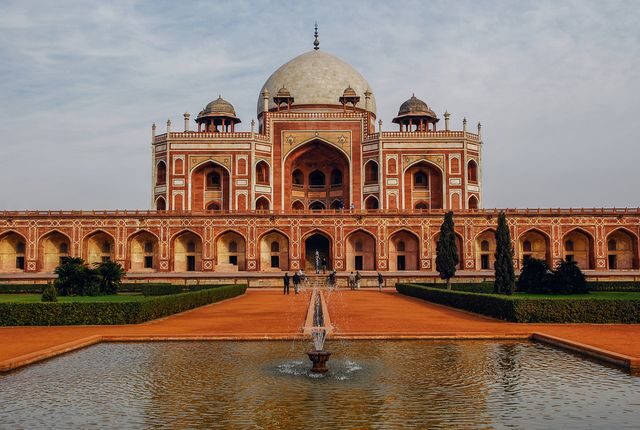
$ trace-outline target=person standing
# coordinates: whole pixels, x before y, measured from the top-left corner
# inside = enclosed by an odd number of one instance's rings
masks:
[[[360,271],[356,271],[355,278],[355,289],[360,289],[360,286],[361,276],[359,272]]]
[[[293,278],[294,290],[295,294],[298,294],[299,290],[299,287],[300,277],[297,272],[295,274],[294,272]]]
[[[379,271],[377,274],[378,284],[379,291],[382,292],[383,284],[384,284],[384,280],[382,275]]]
[[[288,272],[286,272],[283,279],[284,283],[284,289],[283,294],[289,294],[290,284],[290,278],[288,274]]]
[[[353,272],[351,272],[348,278],[349,288],[352,290],[354,290],[355,286],[355,277]]]

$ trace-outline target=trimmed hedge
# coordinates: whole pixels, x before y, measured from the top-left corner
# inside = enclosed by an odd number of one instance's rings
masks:
[[[610,282],[604,281],[594,281],[587,283],[589,287],[590,291],[601,291],[624,292],[640,292],[640,282],[636,281],[614,281]]]
[[[452,291],[460,291],[478,293],[483,293],[490,294],[494,292],[494,287],[492,282],[483,282],[479,283],[452,283]],[[417,283],[417,285],[422,285],[429,288],[444,289],[446,290],[446,283]]]
[[[399,293],[437,303],[496,318],[514,322],[534,323],[640,323],[640,300],[610,300],[576,299],[542,299],[451,291],[427,287],[414,284],[397,284],[396,288]]]
[[[183,285],[163,284],[145,284],[141,286],[141,291],[144,296],[158,296],[178,294],[183,292]]]
[[[248,286],[239,284],[224,286],[203,290],[166,296],[152,297],[143,301],[132,302],[62,303],[58,302],[48,303],[0,303],[0,326],[41,326],[64,325],[102,325],[135,324],[163,317],[244,294]]]

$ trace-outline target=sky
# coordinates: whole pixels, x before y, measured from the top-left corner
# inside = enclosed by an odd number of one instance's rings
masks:
[[[312,49],[314,20],[318,22],[321,48],[351,63],[371,84],[384,130],[397,130],[391,122],[400,104],[414,93],[439,114],[451,112],[452,129],[461,129],[464,116],[472,130],[482,122],[484,208],[639,207],[640,157],[640,8],[637,1],[380,1],[251,1],[0,1],[0,210],[93,209],[148,209],[151,205],[151,123],[163,133],[168,118],[179,131],[185,110],[194,115],[219,94],[232,103],[242,121],[239,130],[249,130],[261,86],[273,71],[290,59]]]

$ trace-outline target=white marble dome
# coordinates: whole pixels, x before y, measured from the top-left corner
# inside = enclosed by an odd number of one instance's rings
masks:
[[[365,104],[365,91],[373,92],[369,84],[360,73],[347,63],[333,55],[320,50],[313,50],[294,58],[277,69],[267,80],[263,86],[258,97],[257,110],[259,115],[262,111],[262,92],[266,89],[269,93],[269,108],[276,108],[273,98],[282,87],[286,87],[295,101],[293,105],[324,104],[341,106],[339,100],[348,86],[352,87],[360,98],[356,106],[363,109]],[[372,93],[368,110],[375,114],[376,110],[375,97]]]

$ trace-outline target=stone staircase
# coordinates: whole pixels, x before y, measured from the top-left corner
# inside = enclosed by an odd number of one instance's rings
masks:
[[[306,274],[306,280],[304,286],[311,289],[316,288],[328,288],[329,286],[327,279],[329,274],[318,274],[320,275],[312,274]]]

